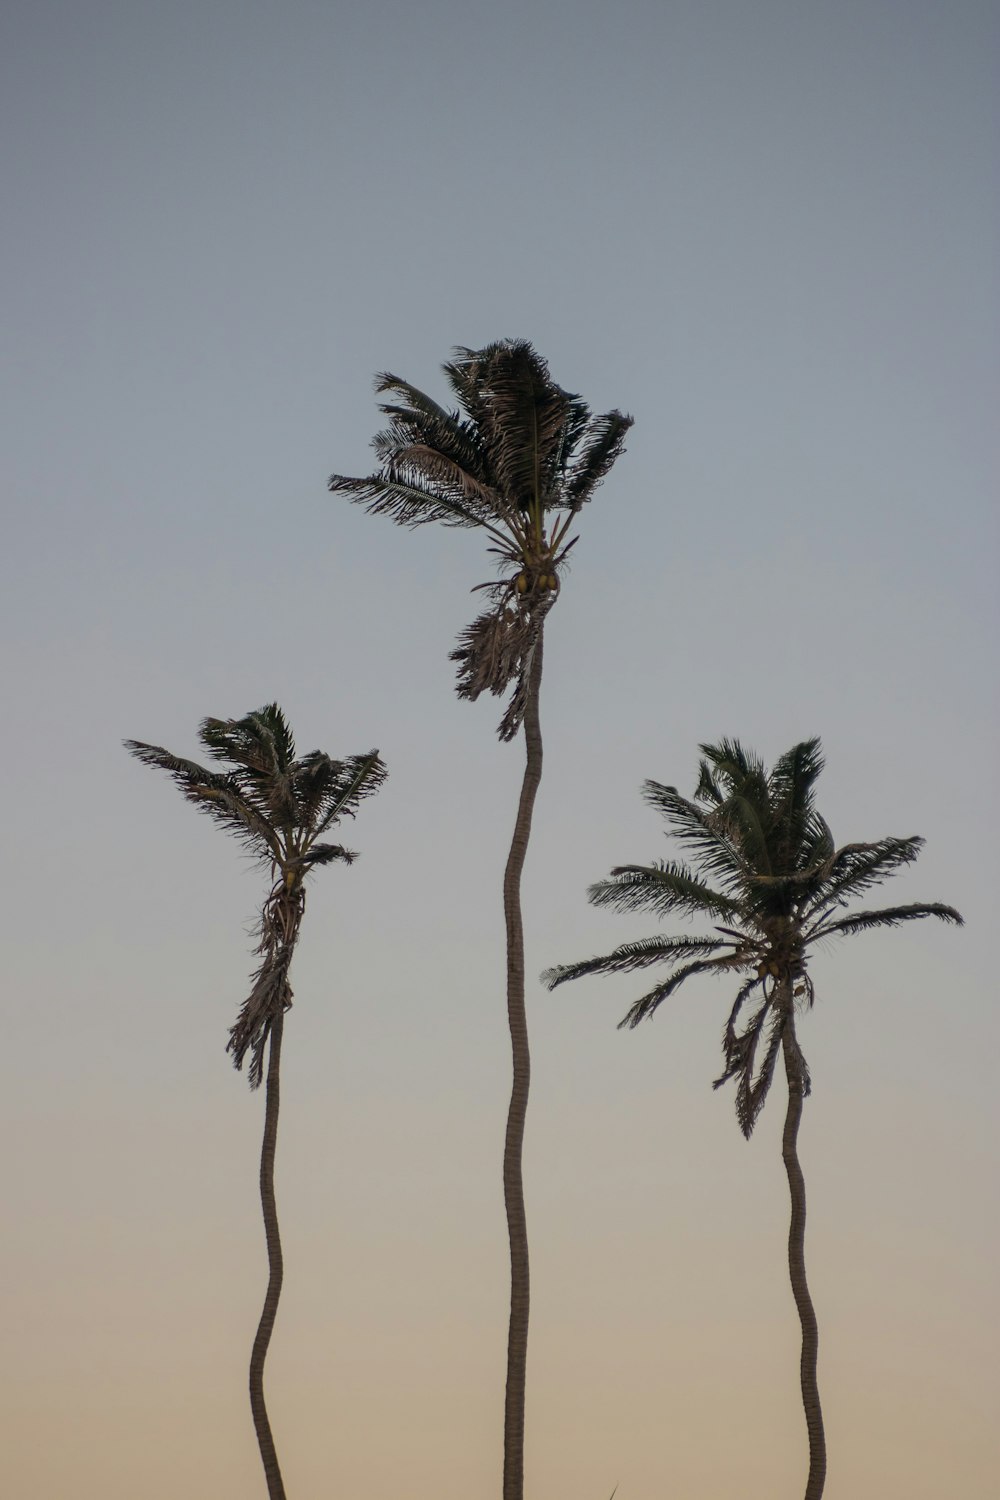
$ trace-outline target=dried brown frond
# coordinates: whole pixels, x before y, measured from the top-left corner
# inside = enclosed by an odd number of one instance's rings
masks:
[[[493,608],[477,617],[459,636],[459,644],[449,655],[458,664],[457,691],[460,697],[475,701],[484,690],[501,697],[514,683],[513,692],[498,729],[499,737],[506,742],[515,737],[523,720],[527,699],[527,687],[534,650],[545,617],[556,597],[555,591],[519,594],[510,583],[489,585],[497,600]]]
[[[261,956],[261,962],[254,974],[251,990],[230,1030],[230,1037],[226,1050],[232,1054],[235,1068],[241,1069],[248,1051],[251,1059],[247,1077],[251,1088],[257,1088],[262,1081],[264,1051],[273,1021],[278,1014],[291,1008],[293,993],[289,979],[289,971],[304,907],[305,893],[300,883],[289,890],[283,879],[274,886],[262,910],[258,933],[257,951]]]

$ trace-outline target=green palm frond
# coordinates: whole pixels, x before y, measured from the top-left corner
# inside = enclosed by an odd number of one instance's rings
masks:
[[[716,746],[703,744],[696,799],[705,802],[710,809],[705,820],[707,828],[716,830],[741,852],[744,863],[759,873],[771,873],[772,863],[773,810],[770,803],[767,774],[762,761],[735,741],[725,739]]]
[[[716,745],[704,743],[699,746],[703,758],[699,768],[699,789],[695,795],[699,798],[702,782],[713,784],[721,794],[722,801],[735,794],[746,795],[749,789],[755,789],[759,800],[766,797],[767,781],[766,767],[760,757],[746,749],[737,741],[725,738]]]
[[[729,942],[713,938],[680,936],[669,938],[656,937],[638,940],[621,945],[610,953],[571,965],[553,967],[542,974],[542,982],[551,990],[567,981],[587,975],[634,971],[662,961],[675,963],[681,960],[708,955],[732,947]]]
[[[588,890],[588,899],[593,905],[606,906],[621,912],[653,912],[663,915],[674,912],[693,915],[708,914],[718,917],[738,916],[740,905],[734,899],[713,889],[695,876],[688,866],[676,862],[660,861],[650,866],[622,866],[613,868],[610,879],[592,885]]]
[[[827,921],[807,933],[808,941],[814,942],[830,936],[843,935],[884,927],[894,927],[908,921],[934,916],[953,925],[964,926],[964,919],[953,907],[937,903],[916,903],[901,906],[870,911],[863,911],[831,922]]]
[[[834,854],[835,845],[832,833],[824,818],[813,808],[803,822],[799,859],[801,869],[811,871],[822,867]]]
[[[739,1019],[744,1008],[754,991],[759,988],[762,990],[762,1006],[767,1009],[767,995],[762,978],[755,974],[745,979],[737,993],[727,1020],[723,1036],[723,1047],[727,1057],[735,1047],[738,1039],[737,1027]],[[727,1071],[712,1087],[718,1087],[732,1074],[727,1063]]]
[[[199,732],[199,738],[214,758],[269,776],[288,769],[295,757],[294,739],[284,714],[276,703],[271,703],[239,719],[225,720],[209,717],[202,721]]]
[[[654,988],[632,1005],[618,1024],[618,1029],[634,1029],[644,1020],[652,1017],[659,1005],[675,991],[690,977],[700,973],[718,972],[730,967],[728,960],[716,958],[692,962],[677,970],[664,982]]]
[[[379,791],[387,778],[388,771],[377,750],[371,750],[365,754],[352,756],[343,761],[334,761],[318,752],[306,758],[306,765],[316,765],[322,759],[326,775],[319,792],[315,820],[310,820],[313,837],[323,834],[335,823],[345,816],[354,817],[361,802]]]
[[[384,514],[400,525],[414,527],[433,522],[460,527],[479,527],[485,523],[475,507],[432,489],[431,485],[401,480],[394,472],[387,475],[357,477],[331,475],[328,481],[329,492],[346,494],[353,503],[360,504],[371,514]]]
[[[280,846],[274,829],[247,798],[233,775],[216,773],[190,760],[176,756],[162,747],[127,739],[124,747],[143,763],[166,771],[188,801],[239,838],[257,858],[267,860],[279,857]]]
[[[204,785],[191,788],[187,795],[189,800],[243,842],[255,857],[265,862],[269,860],[279,861],[283,857],[284,849],[280,833],[243,793],[233,778],[233,784],[222,788]]]
[[[475,517],[477,523],[499,538],[504,536],[500,523],[510,526],[516,522],[516,510],[504,510],[500,496],[449,456],[439,452],[425,439],[409,441],[404,445],[396,445],[387,457],[391,460],[391,476],[398,481],[424,487]],[[393,434],[378,434],[372,445],[378,454],[380,440]]]
[[[766,1101],[773,1077],[778,1053],[783,1037],[786,1012],[775,1003],[776,996],[755,973],[746,979],[737,993],[723,1035],[724,1071],[712,1084],[716,1090],[733,1078],[737,1081],[735,1104],[738,1123],[748,1139]],[[747,1022],[740,1029],[739,1022],[746,1003],[759,987],[761,991],[759,1003]],[[757,1059],[761,1038],[767,1036],[763,1061],[758,1065]]]
[[[303,869],[307,870],[337,861],[349,864],[354,862],[358,857],[356,852],[349,850],[343,846],[324,843],[317,843],[311,845],[305,853],[299,858],[298,863]]]
[[[742,852],[726,830],[713,821],[714,815],[681,796],[675,787],[648,780],[643,783],[642,794],[645,801],[664,815],[674,836],[682,846],[691,852],[695,866],[707,877],[721,881],[729,892],[735,894],[742,886],[747,866]]]
[[[888,837],[873,842],[845,845],[831,856],[823,870],[813,907],[841,904],[882,882],[918,858],[924,840],[916,835],[908,838]]]
[[[501,342],[477,351],[466,346],[455,346],[452,351],[452,358],[443,364],[442,368],[444,376],[459,404],[460,409],[465,412],[472,427],[478,431],[485,418],[488,404],[482,373],[494,356],[504,348]]]
[[[776,761],[768,779],[768,795],[772,807],[775,831],[774,842],[774,861],[778,869],[786,869],[794,864],[801,868],[807,833],[813,817],[813,787],[824,766],[819,738],[814,738],[795,745]]]
[[[734,1077],[737,1081],[735,1104],[737,1119],[744,1136],[749,1138],[766,1100],[773,1078],[775,1066],[782,1039],[786,1017],[783,1012],[773,1007],[765,997],[742,1031],[738,1033],[733,1025],[728,1026],[724,1043],[726,1069],[712,1084],[717,1089]],[[763,1059],[758,1067],[757,1055],[761,1038],[767,1036]]]
[[[772,849],[772,826],[767,817],[767,809],[758,798],[739,791],[730,793],[721,804],[709,814],[706,820],[708,827],[724,835],[730,845],[741,851],[744,866],[752,870],[755,876],[770,876],[773,872]]]
[[[606,414],[593,418],[579,451],[567,468],[565,488],[566,502],[574,512],[590,499],[623,451],[626,436],[634,420],[616,409]]]
[[[469,475],[486,483],[481,453],[474,427],[462,419],[459,412],[448,411],[414,385],[385,371],[375,379],[376,394],[389,394],[398,400],[380,404],[381,412],[393,419],[397,419],[409,429],[412,440],[427,442],[443,455],[450,458]]]
[[[200,727],[199,738],[215,759],[230,761],[234,768],[231,774],[246,798],[271,825],[287,834],[297,821],[297,811],[292,783],[292,770],[295,760],[295,744],[290,728],[280,707],[272,703],[237,720],[205,719]]]
[[[581,411],[572,407],[577,398],[571,397],[552,381],[547,364],[526,341],[518,340],[504,346],[493,346],[486,361],[473,351],[466,351],[478,371],[483,401],[483,428],[486,448],[497,488],[506,499],[526,511],[536,507],[540,510],[554,499],[567,426]]]

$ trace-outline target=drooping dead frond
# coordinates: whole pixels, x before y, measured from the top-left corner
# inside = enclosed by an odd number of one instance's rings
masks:
[[[712,1084],[716,1090],[732,1078],[737,1079],[736,1106],[737,1120],[744,1135],[748,1138],[766,1101],[782,1039],[783,1013],[772,1004],[774,992],[768,990],[757,976],[751,976],[741,986],[729,1015],[723,1037],[724,1071]],[[744,1006],[759,984],[763,990],[757,1008],[741,1030],[738,1024]],[[767,1032],[767,1044],[763,1061],[758,1067],[757,1056],[760,1040]]]
[[[680,987],[686,979],[696,974],[725,972],[732,966],[727,956],[693,961],[679,968],[666,980],[635,1002],[618,1024],[618,1029],[635,1029],[643,1019],[651,1018],[660,1004]]]
[[[501,697],[514,682],[513,691],[498,730],[501,740],[508,741],[516,736],[522,722],[527,703],[528,683],[534,650],[544,619],[556,596],[554,591],[534,597],[528,602],[507,585],[497,584],[489,587],[499,599],[492,609],[483,613],[460,634],[458,646],[450,653],[450,659],[458,663],[457,692],[460,697],[474,701],[484,690]]]
[[[251,1089],[256,1089],[262,1080],[264,1051],[272,1023],[279,1013],[291,1008],[293,992],[288,976],[304,905],[304,890],[300,884],[290,891],[283,878],[273,889],[261,913],[257,951],[262,961],[253,976],[252,987],[231,1029],[226,1051],[232,1054],[235,1068],[241,1071],[247,1052],[251,1055],[248,1078]]]

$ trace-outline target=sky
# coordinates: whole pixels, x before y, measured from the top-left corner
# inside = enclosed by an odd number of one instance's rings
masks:
[[[524,752],[495,738],[500,705],[457,701],[447,655],[491,572],[480,536],[435,528],[409,533],[326,493],[329,472],[367,473],[382,369],[444,397],[440,368],[453,346],[529,337],[564,387],[635,417],[626,452],[581,518],[573,566],[548,625],[542,715],[546,760],[524,886],[533,1075],[524,1163],[533,1276],[525,1467],[527,1500],[712,1500],[801,1494],[807,1449],[798,1393],[798,1327],[787,1279],[780,1083],[748,1144],[717,1077],[728,990],[692,984],[634,1034],[615,1030],[642,979],[590,980],[547,994],[534,975],[651,930],[647,922],[589,908],[584,891],[614,865],[669,856],[662,825],[638,794],[647,776],[693,792],[700,743],[731,734],[767,758],[819,734],[828,760],[817,794],[838,841],[922,833],[927,847],[884,900],[950,902],[967,922],[866,935],[816,955],[817,1004],[799,1029],[814,1081],[800,1136],[830,1464],[825,1500],[985,1500],[995,1492],[998,1190],[995,963],[997,441],[996,7],[982,0],[661,1],[657,3],[254,0],[8,0],[0,40],[4,200],[3,545],[6,830],[0,906],[6,974],[0,1117],[5,1151],[3,1489],[20,1500],[245,1500],[265,1492],[246,1396],[246,1366],[267,1275],[256,1184],[263,1101],[229,1065],[224,1042],[246,989],[260,872],[120,745],[129,736],[196,754],[198,722],[281,702],[304,750],[382,751],[391,777],[345,833],[360,861],[321,872],[311,886],[285,1036],[277,1180],[287,1277],[265,1378],[288,1494],[460,1500],[499,1494],[507,1286],[500,1162],[509,1083],[500,888]]]

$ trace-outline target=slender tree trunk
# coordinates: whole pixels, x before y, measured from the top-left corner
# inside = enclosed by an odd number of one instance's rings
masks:
[[[826,1447],[817,1376],[818,1330],[816,1317],[807,1284],[804,1250],[806,1215],[805,1183],[797,1155],[797,1139],[806,1087],[806,1076],[795,1033],[792,999],[788,996],[789,1011],[783,1038],[783,1051],[788,1089],[788,1102],[782,1142],[782,1154],[788,1180],[791,1204],[788,1250],[790,1280],[801,1326],[800,1382],[809,1444],[809,1469],[804,1500],[820,1500],[824,1489],[826,1473]]]
[[[285,1491],[266,1409],[263,1386],[264,1364],[275,1320],[283,1278],[283,1265],[274,1189],[274,1166],[280,1096],[279,1073],[284,1014],[280,1009],[270,1025],[264,1132],[260,1166],[260,1191],[269,1265],[269,1280],[263,1308],[250,1359],[249,1389],[253,1420],[268,1488],[269,1500],[285,1500]]]
[[[503,1500],[523,1500],[525,1387],[530,1294],[528,1246],[522,1172],[522,1149],[530,1079],[530,1057],[526,1019],[524,946],[520,888],[535,799],[541,778],[543,754],[539,715],[539,694],[542,672],[543,642],[540,630],[530,671],[524,723],[526,762],[516,821],[504,878],[504,905],[507,941],[507,1000],[513,1064],[513,1082],[506,1131],[503,1170],[504,1195],[510,1245],[511,1289],[504,1432]]]

